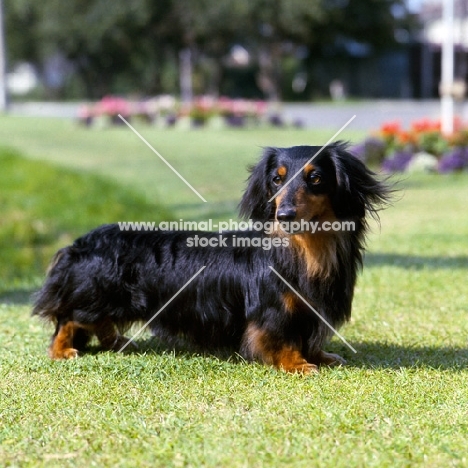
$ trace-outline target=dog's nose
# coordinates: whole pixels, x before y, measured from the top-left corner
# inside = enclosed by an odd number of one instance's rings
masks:
[[[288,208],[279,209],[276,215],[278,221],[293,221],[295,218],[297,213],[295,208],[290,207]]]

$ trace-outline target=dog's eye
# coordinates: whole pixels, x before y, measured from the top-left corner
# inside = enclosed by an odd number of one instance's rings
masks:
[[[277,185],[281,184],[282,180],[283,179],[279,176],[275,176],[274,178],[273,176],[273,182],[276,186]]]
[[[308,178],[309,182],[313,184],[313,185],[317,185],[321,183],[321,177],[317,174],[314,173],[310,174]]]

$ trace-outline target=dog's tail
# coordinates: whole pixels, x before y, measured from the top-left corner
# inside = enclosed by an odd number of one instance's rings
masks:
[[[63,299],[63,286],[66,281],[68,260],[73,247],[69,246],[59,250],[54,256],[47,270],[47,278],[43,286],[33,297],[34,304],[33,306],[32,315],[36,315],[48,321],[56,322],[58,316],[60,312]]]

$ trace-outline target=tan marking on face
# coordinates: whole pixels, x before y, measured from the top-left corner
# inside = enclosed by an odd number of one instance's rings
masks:
[[[315,233],[309,232],[302,232],[291,236],[291,245],[295,250],[297,256],[305,265],[308,276],[313,277],[322,276],[326,277],[330,276],[337,266],[338,262],[337,252],[340,242],[340,237],[337,233],[330,231],[317,230]],[[304,188],[300,188],[297,193],[295,199],[295,203],[297,211],[297,219],[318,221],[320,226],[324,221],[332,222],[337,220],[332,208],[330,198],[325,194],[314,194],[308,193]]]
[[[277,174],[282,177],[284,177],[287,173],[287,168],[284,166],[280,166],[277,170]]]
[[[315,166],[313,164],[309,163],[305,165],[304,169],[304,173],[306,177],[310,175],[309,174],[315,170]]]
[[[314,194],[308,193],[302,186],[297,192],[295,196],[295,204],[297,211],[297,219],[300,220],[302,219],[308,221],[314,218],[321,222],[328,221],[333,222],[337,219],[333,211],[330,200],[327,194]]]

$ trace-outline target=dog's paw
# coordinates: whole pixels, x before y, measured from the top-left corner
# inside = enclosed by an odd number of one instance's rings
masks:
[[[318,374],[319,372],[319,368],[315,364],[309,363],[307,363],[300,366],[297,371],[304,374]]]
[[[308,362],[309,361],[319,366],[326,365],[324,366],[335,367],[345,365],[347,363],[345,359],[338,355],[333,353],[329,353],[321,351],[313,356],[308,358]]]
[[[317,365],[308,362],[304,360],[305,361],[298,363],[290,364],[287,366],[283,366],[285,365],[280,366],[281,369],[289,373],[294,373],[307,374],[305,375],[311,374],[315,374],[319,373],[319,369]]]
[[[64,348],[59,350],[55,349],[50,349],[49,351],[49,355],[51,359],[56,360],[69,359],[73,359],[77,358],[79,354],[77,349],[71,348]]]
[[[322,351],[321,356],[321,363],[330,367],[342,366],[347,364],[347,362],[344,358],[339,355],[332,353],[327,353]]]

